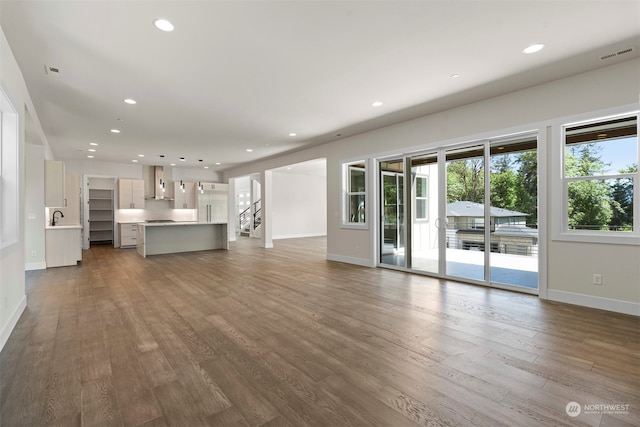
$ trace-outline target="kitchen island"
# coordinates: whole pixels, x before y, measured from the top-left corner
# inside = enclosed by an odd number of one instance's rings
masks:
[[[161,222],[159,223],[138,223],[136,251],[143,257],[151,255],[221,249],[228,250],[227,223],[189,222]]]

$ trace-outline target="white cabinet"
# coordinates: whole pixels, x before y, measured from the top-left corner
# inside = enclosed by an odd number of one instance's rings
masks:
[[[227,223],[227,191],[217,191],[206,190],[202,191],[197,191],[198,207],[198,222],[219,223]]]
[[[45,207],[65,207],[65,170],[64,163],[60,161],[45,160]]]
[[[137,243],[137,228],[138,228],[136,223],[120,223],[120,248],[129,247],[135,247]]]
[[[81,225],[75,226],[63,226],[47,227],[45,235],[45,240],[46,262],[47,268],[54,267],[76,265],[78,261],[82,261],[82,252]]]
[[[144,209],[144,180],[124,179],[119,179],[118,186],[119,195],[118,196],[118,209]]]
[[[64,218],[60,218],[58,222],[59,225],[80,225],[81,193],[80,175],[68,174],[70,175],[65,175],[65,201],[64,206],[60,210],[64,213]]]
[[[204,182],[200,183],[201,186],[203,191],[228,191],[228,184],[224,183],[205,183]]]
[[[174,192],[173,209],[196,209],[195,198],[195,194],[196,184],[191,182],[183,182],[184,188],[185,189],[181,189],[181,182],[174,182]]]

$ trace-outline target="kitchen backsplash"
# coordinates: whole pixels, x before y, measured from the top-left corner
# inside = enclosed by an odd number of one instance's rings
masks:
[[[177,221],[197,221],[197,213],[196,209],[172,209],[172,202],[165,200],[157,200],[149,199],[145,201],[145,209],[121,209],[117,210],[117,222],[124,222],[152,220],[167,219]]]

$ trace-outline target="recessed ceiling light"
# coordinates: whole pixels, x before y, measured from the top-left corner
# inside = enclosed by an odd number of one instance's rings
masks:
[[[94,158],[94,156],[92,155],[87,155],[87,158]]]
[[[99,143],[91,142],[90,145],[95,146],[99,145],[97,144]]]
[[[460,77],[459,74],[453,74],[449,76],[451,77],[449,78],[451,78],[455,79]]]
[[[297,134],[293,132],[292,132],[288,134],[290,137],[294,137],[298,135]]]
[[[215,165],[221,165],[221,163],[220,162],[216,162]]]
[[[137,103],[134,99],[130,98],[127,98],[123,100],[124,102],[128,104],[133,105]]]
[[[136,163],[139,161],[137,159],[133,159],[132,162]]]
[[[544,48],[544,44],[538,43],[537,44],[533,44],[524,49],[522,52],[526,54],[530,54],[538,52]]]
[[[163,31],[169,32],[174,30],[174,27],[172,23],[165,19],[158,19],[154,21],[154,25],[159,29]]]
[[[90,152],[96,152],[96,149],[91,148],[87,150]]]
[[[248,152],[253,152],[253,149],[249,148],[245,150]]]
[[[209,167],[208,166],[204,166],[204,169],[208,169]]]
[[[138,157],[144,157],[144,154],[138,154]]]
[[[180,157],[180,159],[179,160],[184,162],[185,161],[186,161],[184,157]]]
[[[111,129],[110,132],[115,133],[120,133],[120,130],[116,129]]]
[[[176,166],[176,164],[175,163],[171,163],[170,166]]]
[[[383,102],[381,101],[374,101],[371,105],[374,107],[378,107],[383,105]]]
[[[288,170],[289,170],[293,169],[290,167],[285,168]]]

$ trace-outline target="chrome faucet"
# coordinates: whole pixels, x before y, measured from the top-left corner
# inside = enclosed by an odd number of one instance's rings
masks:
[[[55,214],[58,213],[60,213],[60,218],[64,218],[64,214],[59,210],[55,210],[52,215],[51,226],[55,226],[56,224],[56,218]]]

